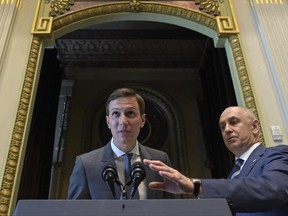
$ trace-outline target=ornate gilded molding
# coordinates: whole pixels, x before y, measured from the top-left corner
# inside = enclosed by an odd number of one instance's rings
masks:
[[[285,0],[268,0],[270,1],[266,0],[256,0],[256,4],[284,4],[285,2]]]
[[[218,32],[219,37],[227,37],[227,36],[239,33],[238,27],[233,20],[234,19],[230,16],[217,16],[216,19],[217,20]]]
[[[231,46],[232,51],[234,60],[236,67],[237,73],[241,88],[242,93],[244,100],[245,106],[253,111],[255,115],[259,118],[255,101],[251,85],[248,74],[247,69],[242,51],[239,40],[238,35],[234,35],[229,37],[229,42]],[[263,133],[261,128],[260,130],[260,135],[263,143],[265,143],[264,138],[262,135]]]
[[[187,8],[182,8],[175,6],[167,4],[162,3],[141,1],[138,5],[137,0],[131,0],[131,2],[121,2],[97,5],[79,10],[77,12],[64,14],[58,17],[54,18],[53,31],[58,30],[70,24],[89,18],[98,16],[103,15],[127,12],[135,12],[135,4],[137,4],[137,12],[145,12],[150,13],[163,14],[186,19],[192,21],[196,22],[209,28],[216,32],[217,28],[216,18],[210,15],[201,13],[202,12],[192,10]]]
[[[46,15],[47,13],[47,4],[42,2],[43,1],[39,1],[37,7],[35,14],[31,33],[42,37],[50,37],[52,32],[53,18]]]
[[[19,159],[21,148],[23,148],[23,137],[26,125],[27,125],[27,117],[30,104],[31,100],[31,95],[34,81],[35,73],[41,41],[38,37],[34,37],[32,41],[30,52],[25,75],[23,86],[20,98],[18,109],[14,126],[13,133],[5,168],[3,181],[1,187],[0,211],[0,215],[8,215],[12,192],[15,184],[15,177],[17,173],[17,169],[19,165]]]
[[[70,11],[71,7],[75,4],[75,0],[45,0],[45,4],[50,4],[50,10],[49,15],[53,17],[64,14],[65,12]],[[211,15],[216,16],[220,15],[219,5],[218,0],[191,0],[195,2],[195,4],[199,6],[199,10]],[[131,10],[136,12],[139,6],[140,2],[139,0],[130,0],[130,4]],[[111,1],[105,1],[105,3],[111,3]]]
[[[196,5],[199,5],[199,9],[209,14],[211,14],[215,16],[219,16],[220,14],[219,6],[218,1],[219,0],[194,0]]]
[[[256,110],[256,106],[253,95],[251,86],[248,75],[247,70],[239,40],[238,35],[234,35],[230,37],[229,36],[229,40],[233,54],[234,59],[239,79],[241,87],[245,102],[246,106],[251,109],[255,112]]]
[[[53,17],[39,17],[39,20],[38,18],[33,26],[32,33],[32,34],[46,36],[50,36],[52,32]]]
[[[239,30],[235,15],[233,7],[231,0],[225,0],[227,1],[221,0],[222,1],[219,0],[220,3],[219,6],[221,12],[221,16],[216,16],[218,31],[218,35],[220,38],[227,37],[232,36],[230,35],[238,34],[239,32]]]
[[[69,11],[70,10],[70,6],[73,6],[75,2],[74,0],[46,0],[45,3],[47,4],[51,4],[50,6],[50,10],[49,15],[53,17],[56,17],[54,16],[58,15],[64,14],[65,11]]]
[[[140,8],[140,3],[141,5],[140,0],[130,0],[130,4],[129,2],[130,6],[130,10],[133,12],[138,12]]]

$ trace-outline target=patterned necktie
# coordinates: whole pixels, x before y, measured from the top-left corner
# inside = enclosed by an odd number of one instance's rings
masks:
[[[129,182],[131,178],[130,177],[131,163],[131,159],[133,155],[133,153],[128,153],[124,155],[125,159],[125,184]],[[126,199],[127,199],[131,198],[129,197],[130,193],[130,187],[127,185],[125,189],[126,189]]]
[[[244,161],[243,159],[239,158],[235,161],[235,164],[231,171],[229,176],[228,177],[229,179],[233,179],[234,178],[238,175],[239,175],[240,171],[240,169]]]

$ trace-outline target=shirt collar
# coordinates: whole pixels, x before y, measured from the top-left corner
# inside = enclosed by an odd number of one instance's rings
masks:
[[[248,149],[248,150],[243,153],[240,157],[236,157],[235,160],[237,160],[239,158],[244,159],[242,160],[246,161],[250,155],[261,143],[259,142],[254,144]]]
[[[119,157],[125,154],[127,154],[121,150],[114,144],[113,138],[112,136],[111,143],[111,147],[113,151],[117,158],[118,157]],[[136,143],[134,147],[129,153],[134,153],[132,154],[140,155],[139,150],[139,143],[137,139],[136,142]]]

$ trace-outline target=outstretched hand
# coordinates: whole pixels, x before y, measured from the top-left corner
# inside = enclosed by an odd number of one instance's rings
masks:
[[[143,163],[149,166],[149,168],[157,172],[163,177],[164,181],[165,182],[150,182],[148,186],[152,189],[161,190],[176,194],[193,193],[194,187],[194,185],[190,179],[176,170],[168,166],[162,162],[157,160],[151,160],[145,159],[144,158]]]

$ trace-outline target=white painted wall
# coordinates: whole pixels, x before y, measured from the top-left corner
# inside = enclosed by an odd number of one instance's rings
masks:
[[[255,22],[253,12],[248,0],[245,1],[233,0],[233,4],[239,27],[240,33],[239,37],[249,76],[254,95],[264,137],[267,146],[272,146],[281,143],[287,143],[288,133],[287,122],[285,122],[284,113],[285,111],[279,105],[279,100],[281,100],[276,92],[275,84],[271,76],[271,69],[269,66],[267,56],[265,53],[267,51],[264,47],[259,33],[259,29],[263,23]],[[279,142],[273,142],[270,127],[275,125],[281,128],[283,136],[283,140]],[[277,28],[276,22],[274,28],[270,30],[281,33],[281,28]],[[288,93],[282,92],[286,100],[288,99]],[[281,6],[285,7],[288,14],[288,9],[287,4]],[[267,8],[272,7],[270,4],[265,4]],[[287,48],[283,54],[283,55],[287,55]],[[282,25],[287,25],[284,19]],[[275,71],[276,73],[280,73],[282,71]],[[288,107],[286,107],[286,114],[288,111]],[[272,52],[272,50],[267,50],[269,51]],[[287,75],[287,68],[286,73]]]
[[[21,92],[29,55],[32,37],[31,32],[35,9],[37,4],[37,0],[23,0],[19,7],[18,11],[15,18],[15,22],[11,32],[10,39],[8,42],[6,52],[2,54],[3,60],[0,70],[0,181],[2,185],[3,176],[12,135],[16,116],[19,103],[19,99]],[[9,1],[4,1],[3,4],[9,4]],[[1,19],[6,19],[6,17],[1,17]]]

